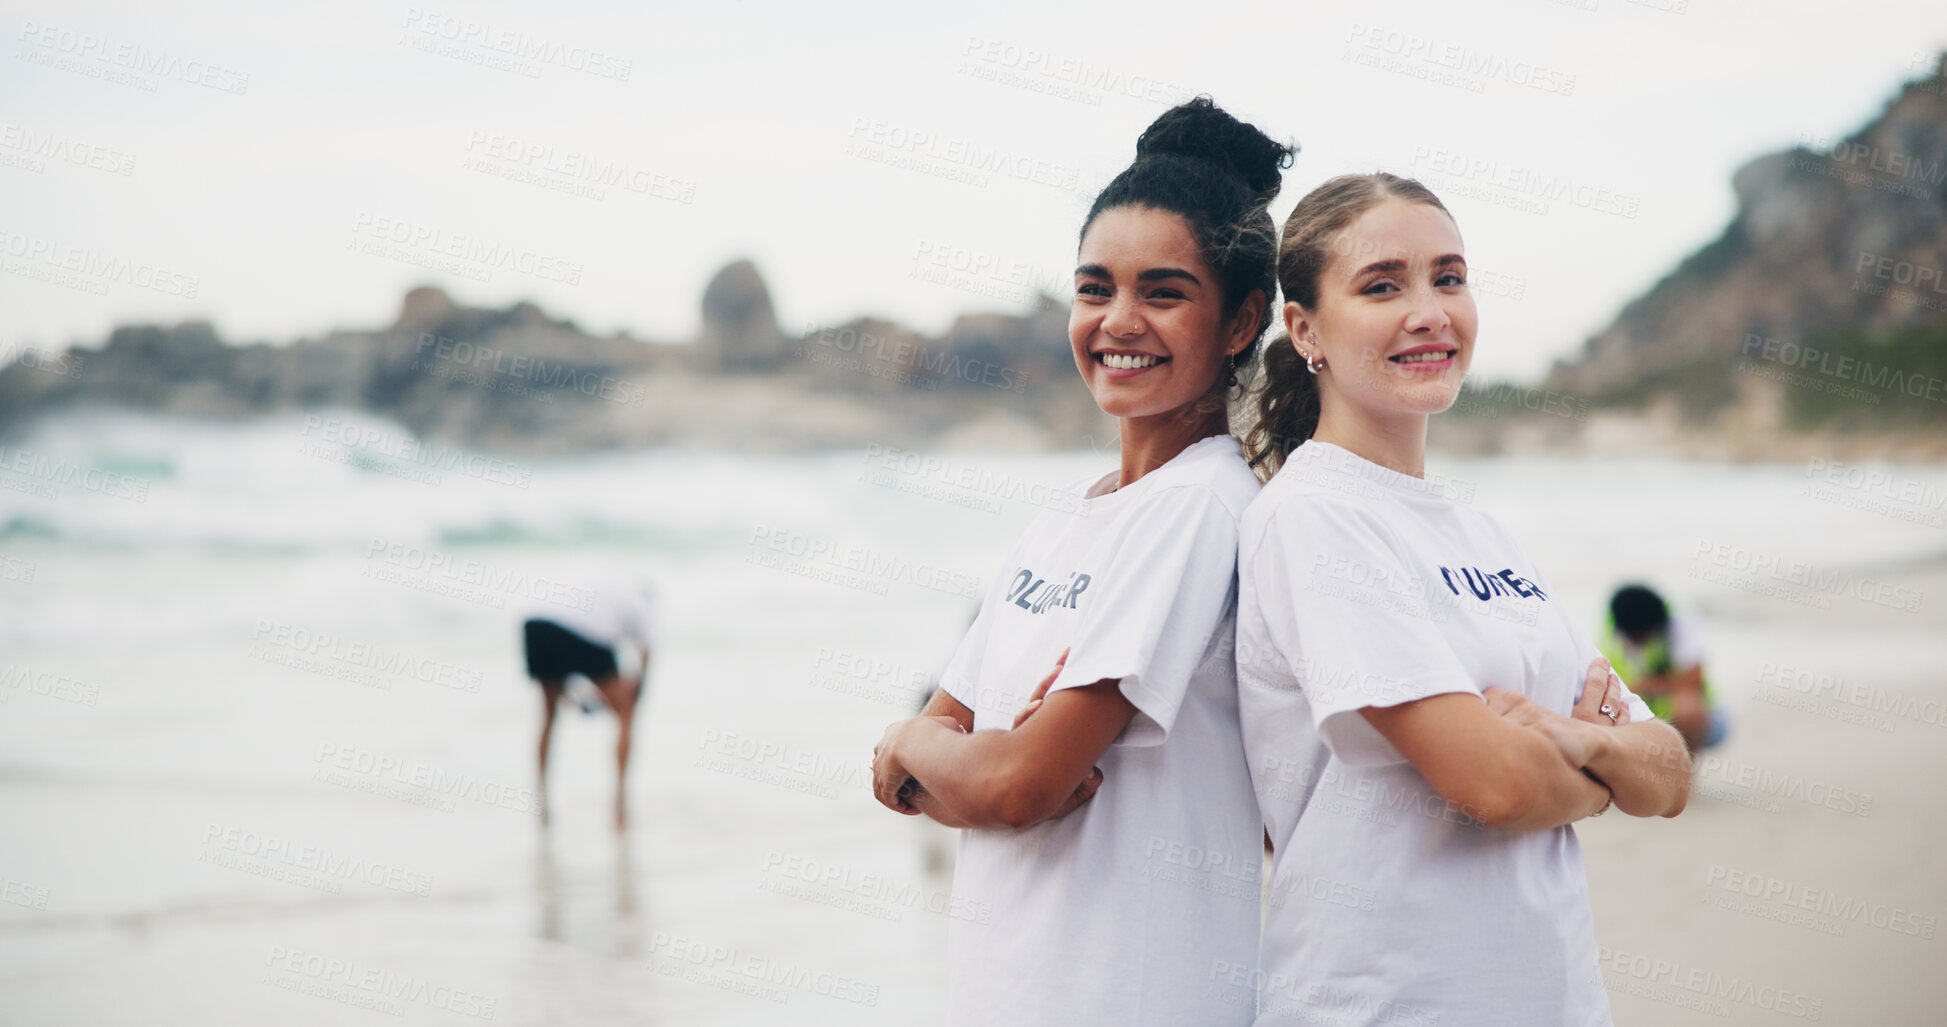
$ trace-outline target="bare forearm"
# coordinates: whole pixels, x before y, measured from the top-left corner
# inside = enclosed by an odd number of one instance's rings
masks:
[[[913,777],[901,792],[901,797],[912,809],[944,826],[957,829],[976,826],[974,820],[962,812],[952,807]],[[944,689],[936,689],[930,697],[920,717],[952,717],[959,725],[962,732],[972,731],[973,712]]]
[[[898,754],[908,773],[953,822],[949,826],[980,828],[1005,828],[1019,825],[1022,815],[1018,810],[1024,796],[1010,794],[1012,775],[1008,773],[1016,746],[1010,732],[995,730],[961,733],[942,725],[914,733]],[[1057,802],[1047,803],[1051,810]]]
[[[1586,767],[1611,788],[1617,809],[1634,816],[1675,816],[1683,810],[1690,792],[1691,766],[1686,745],[1675,729],[1659,721],[1647,721],[1616,728],[1593,728],[1602,740]]]
[[[1515,748],[1519,761],[1506,772],[1520,775],[1500,782],[1502,805],[1487,811],[1494,817],[1487,822],[1499,827],[1512,830],[1541,830],[1569,824],[1594,814],[1611,799],[1608,790],[1565,760],[1552,742],[1539,734],[1522,729],[1522,738]]]
[[[1104,780],[1096,763],[1135,715],[1135,706],[1119,692],[1117,680],[1107,679],[1089,685],[1064,689],[1033,705],[1010,730],[966,731],[973,715],[962,707],[949,713],[908,719],[889,727],[874,755],[873,791],[880,804],[910,815],[921,811],[907,796],[915,782],[935,799],[955,826],[979,828],[1021,828],[1068,815],[1090,799]],[[1051,684],[1056,674],[1052,672],[1042,686]]]
[[[941,800],[924,787],[914,787],[906,799],[921,814],[945,827],[958,829],[982,826],[951,809]]]
[[[1543,730],[1511,719],[1517,713],[1528,720],[1543,717],[1517,694],[1489,688],[1483,697],[1489,705],[1466,693],[1441,694],[1392,707],[1369,707],[1360,711],[1411,762],[1431,787],[1454,808],[1490,826],[1522,830],[1556,827],[1596,812],[1608,798],[1607,790],[1584,775]]]

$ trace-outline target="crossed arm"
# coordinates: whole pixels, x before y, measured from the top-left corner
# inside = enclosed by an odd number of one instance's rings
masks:
[[[1618,680],[1600,657],[1589,668],[1581,698],[1568,718],[1540,707],[1518,693],[1490,687],[1479,698],[1467,693],[1444,694],[1393,706],[1363,708],[1360,713],[1404,755],[1450,805],[1491,826],[1524,831],[1554,827],[1596,814],[1612,799],[1619,810],[1634,816],[1676,816],[1687,802],[1691,770],[1687,748],[1675,730],[1659,721],[1613,724],[1597,708],[1606,702],[1627,718]],[[941,690],[920,716],[891,725],[874,751],[874,796],[889,808],[958,828],[1019,828],[1066,815],[1091,798],[1103,779],[1094,764],[1137,712],[1113,679],[1043,697],[1067,658],[1065,652],[1010,730],[972,731],[973,712]]]
[[[1517,693],[1488,687],[1480,698],[1465,693],[1443,694],[1388,707],[1366,707],[1359,712],[1406,758],[1450,805],[1491,826],[1525,831],[1559,826],[1599,812],[1612,796],[1618,809],[1633,816],[1676,816],[1687,802],[1691,768],[1682,738],[1668,725],[1657,721],[1612,725],[1594,709],[1605,700],[1621,711],[1620,686],[1605,659],[1592,664],[1574,715],[1567,718],[1538,706]]]
[[[1043,697],[1067,658],[1065,652],[1010,730],[972,731],[973,712],[943,691],[937,692],[922,715],[889,726],[874,754],[874,796],[887,807],[909,815],[925,815],[949,827],[1018,828],[1066,815],[1093,796],[1103,777],[1094,764],[1137,712],[1112,678]]]
[[[1505,720],[1532,727],[1549,738],[1565,760],[1608,787],[1617,808],[1632,816],[1674,817],[1684,809],[1689,795],[1691,772],[1690,753],[1677,729],[1659,720],[1611,726],[1580,718],[1565,718],[1541,708],[1521,696],[1505,693],[1489,698],[1489,705],[1501,707]],[[1607,661],[1598,660],[1596,666],[1607,672]]]

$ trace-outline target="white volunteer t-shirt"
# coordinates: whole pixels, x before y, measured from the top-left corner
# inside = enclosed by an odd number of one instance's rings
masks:
[[[611,648],[627,644],[642,652],[649,652],[655,649],[657,616],[653,596],[646,587],[624,582],[599,582],[590,587],[591,599],[587,610],[564,604],[543,604],[532,607],[525,614],[526,618],[552,621],[594,643]]]
[[[1230,643],[1234,629],[1236,524],[1259,486],[1233,436],[1204,438],[1133,484],[1113,492],[1117,473],[1069,486],[1073,504],[1052,504],[1026,530],[942,678],[942,688],[975,712],[975,730],[1006,729],[1065,647],[1073,650],[1052,691],[1113,679],[1140,712],[1098,763],[1105,778],[1093,800],[1067,817],[1020,830],[962,830],[954,886],[957,914],[950,927],[949,1023],[959,1025],[1138,1025],[1219,1027],[1251,1022],[1251,1004],[1228,1004],[1209,986],[1213,969],[1254,966],[1259,922],[1261,824],[1242,748]]]
[[[1569,714],[1596,648],[1503,527],[1493,517],[1448,498],[1446,487],[1392,471],[1315,439],[1297,449],[1249,508],[1241,524],[1237,659],[1246,751],[1276,858],[1256,984],[1260,1027],[1290,1023],[1511,1027],[1609,1024],[1579,847],[1571,827],[1524,832],[1489,828],[1454,810],[1358,711],[1446,693],[1478,694],[1488,685],[1519,691],[1547,709]],[[1633,720],[1650,720],[1648,707],[1632,694],[1626,696]]]

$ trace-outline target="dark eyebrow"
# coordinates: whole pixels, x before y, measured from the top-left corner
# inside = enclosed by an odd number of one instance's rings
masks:
[[[1371,273],[1394,273],[1406,270],[1406,262],[1394,259],[1375,262],[1366,266],[1354,274],[1355,278]],[[1436,268],[1465,263],[1464,257],[1458,254],[1447,254],[1436,258],[1431,265]]]
[[[1145,269],[1137,275],[1137,281],[1145,283],[1173,279],[1183,279],[1200,286],[1202,284],[1196,276],[1187,270],[1171,267]],[[1098,264],[1086,264],[1078,267],[1074,273],[1078,276],[1096,277],[1113,280],[1113,276],[1105,266]]]

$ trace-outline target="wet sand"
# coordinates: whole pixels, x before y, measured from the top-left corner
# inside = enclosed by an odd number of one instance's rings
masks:
[[[140,510],[67,505],[47,525],[82,524],[88,540],[13,538],[4,554],[35,566],[33,582],[1,581],[0,780],[0,1022],[31,1024],[928,1024],[942,1014],[951,832],[888,814],[870,800],[863,773],[870,748],[964,631],[973,601],[901,579],[840,584],[754,561],[753,528],[777,526],[975,574],[988,573],[1033,510],[989,514],[860,482],[856,454],[795,463],[659,457],[550,471],[533,493],[469,495],[374,479],[326,478],[307,463],[259,487],[241,527],[285,533],[246,545],[195,535],[227,508],[232,463],[261,478],[227,438],[212,441],[211,484],[192,465]],[[1736,718],[1732,741],[1705,761],[1701,793],[1675,822],[1605,816],[1582,831],[1605,970],[1618,1024],[1927,1023],[1947,997],[1939,936],[1947,895],[1936,869],[1947,833],[1941,712],[1947,576],[1939,563],[1880,575],[1926,593],[1918,614],[1837,597],[1827,610],[1683,579],[1699,536],[1850,563],[1873,554],[1941,551],[1941,534],[1800,500],[1797,470],[1476,462],[1449,465],[1548,569],[1558,594],[1590,616],[1619,566],[1671,583],[1708,623],[1712,672]],[[664,587],[669,630],[639,722],[628,831],[609,825],[613,723],[567,711],[558,729],[550,822],[543,826],[532,796],[537,691],[520,677],[515,614],[374,577],[367,540],[379,534],[420,540],[496,566],[569,578],[631,567]],[[1799,695],[1758,677],[1767,664],[1846,678],[1915,705],[1861,725],[1858,707],[1799,709],[1760,700]],[[344,658],[306,660],[284,628],[323,632],[445,670],[433,680]],[[585,528],[580,495],[636,496],[635,519]],[[1081,458],[993,461],[1039,482],[1071,479]],[[1665,482],[1664,499],[1630,488],[1631,474]],[[1667,495],[1692,497],[1674,523]]]

